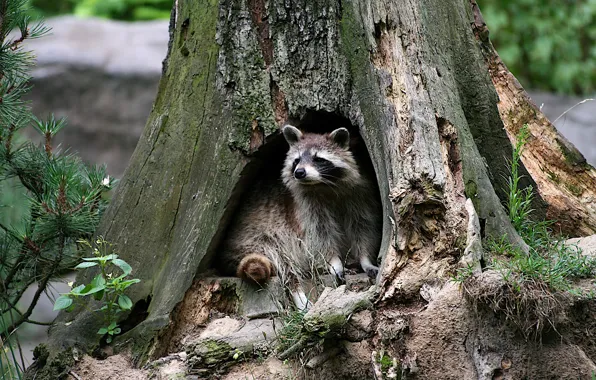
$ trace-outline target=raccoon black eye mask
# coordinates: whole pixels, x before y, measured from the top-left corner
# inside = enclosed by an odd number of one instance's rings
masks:
[[[282,177],[285,185],[291,191],[293,199],[305,208],[300,213],[307,232],[311,238],[329,242],[312,243],[314,247],[321,247],[324,252],[330,271],[343,279],[343,266],[347,253],[342,251],[347,247],[351,255],[356,255],[364,271],[374,277],[379,269],[373,264],[380,242],[380,206],[373,182],[374,176],[363,176],[349,148],[350,135],[347,129],[339,128],[327,135],[304,133],[292,126],[286,125],[282,131],[290,147]],[[313,188],[312,183],[321,185]],[[332,191],[324,191],[327,187]]]
[[[304,133],[289,124],[281,130],[289,146],[280,177],[275,182],[255,183],[251,189],[227,232],[222,254],[222,265],[226,273],[238,275],[248,281],[264,284],[274,275],[279,276],[282,283],[290,289],[295,305],[301,309],[307,308],[310,304],[300,284],[302,279],[311,277],[312,268],[325,267],[340,279],[344,279],[344,262],[349,259],[358,259],[363,270],[370,276],[376,276],[378,269],[374,262],[379,250],[381,237],[381,211],[379,197],[373,173],[363,173],[349,148],[350,135],[347,129],[339,128],[328,134]]]

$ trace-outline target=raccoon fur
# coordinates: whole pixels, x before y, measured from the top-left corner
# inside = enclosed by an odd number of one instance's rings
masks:
[[[278,275],[283,283],[290,286],[296,304],[305,307],[308,303],[299,286],[300,279],[308,278],[316,268],[325,267],[343,281],[344,275],[344,262],[358,260],[363,270],[371,277],[377,276],[378,268],[375,263],[380,246],[381,234],[381,209],[374,174],[363,172],[350,150],[350,136],[347,129],[339,128],[328,134],[305,133],[287,124],[283,129],[283,135],[290,146],[280,175],[260,181],[251,191],[230,227],[223,246],[222,261],[224,272],[261,284],[266,283],[272,275]]]

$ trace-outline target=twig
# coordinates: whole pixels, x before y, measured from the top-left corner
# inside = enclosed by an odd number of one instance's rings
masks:
[[[13,233],[10,229],[0,222],[0,228],[2,229],[8,234],[12,237],[19,241],[22,245],[23,241],[22,238],[21,238]]]
[[[572,110],[576,107],[589,101],[593,101],[596,100],[596,99],[591,98],[587,98],[579,102],[565,111],[558,117],[552,122],[553,125],[562,117],[566,114]]]
[[[34,283],[36,279],[33,276],[32,278],[27,280],[26,283],[21,286],[21,289],[14,298],[14,301],[11,302],[10,299],[5,298],[10,307],[6,309],[2,309],[2,313],[6,312],[12,308],[12,309],[17,310],[20,315],[22,315],[22,313],[16,308],[16,304],[21,298],[26,291],[30,285]]]
[[[24,323],[28,323],[36,325],[47,326],[51,326],[52,324],[52,322],[44,322],[36,321],[28,319],[24,321]]]
[[[81,379],[73,370],[69,370],[68,374],[75,378],[77,380],[81,380]]]
[[[307,346],[308,340],[308,338],[304,337],[302,337],[299,341],[280,354],[278,355],[278,359],[282,360],[282,361],[286,359],[295,354]]]
[[[11,301],[9,296],[4,294],[1,294],[2,298],[4,298],[4,302],[9,306],[6,308],[1,309],[1,314],[3,314],[11,310],[12,309],[21,315],[23,315],[22,314],[15,304],[17,302],[13,302]]]
[[[14,51],[18,49],[19,44],[23,42],[29,35],[29,33],[28,29],[23,30],[25,31],[21,31],[21,37],[13,41],[10,45],[10,49]]]
[[[0,33],[1,33],[3,28],[4,20],[6,16],[7,8],[7,0],[0,0]],[[5,36],[0,36],[3,37]]]

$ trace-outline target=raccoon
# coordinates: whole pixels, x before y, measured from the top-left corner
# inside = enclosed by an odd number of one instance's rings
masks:
[[[290,285],[294,301],[299,308],[308,307],[308,301],[300,286],[300,279],[308,278],[314,269],[323,266],[340,279],[344,279],[344,262],[356,259],[364,271],[371,277],[377,276],[378,268],[375,263],[381,240],[381,208],[374,176],[362,170],[350,149],[350,135],[347,129],[339,128],[328,134],[303,133],[296,127],[287,124],[282,130],[289,147],[281,174],[261,181],[250,193],[238,215],[230,227],[223,248],[224,272],[261,284],[266,283],[272,275],[278,275],[283,282]]]

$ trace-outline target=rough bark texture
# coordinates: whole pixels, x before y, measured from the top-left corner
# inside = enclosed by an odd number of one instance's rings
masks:
[[[499,96],[498,110],[510,140],[514,141],[521,127],[526,124],[531,135],[522,156],[522,161],[536,184],[538,192],[547,203],[546,215],[549,219],[556,220],[561,231],[571,236],[584,236],[596,233],[596,172],[583,156],[554,126],[540,111],[513,75],[508,70],[488,39],[488,30],[476,2],[472,1],[474,13],[474,31],[479,42],[488,67],[491,79]]]
[[[161,355],[181,326],[190,327],[178,317],[193,310],[200,332],[209,317],[202,307],[219,304],[217,292],[202,276],[217,257],[217,246],[240,195],[265,157],[264,142],[275,144],[279,126],[286,121],[310,118],[332,121],[347,120],[358,129],[368,149],[377,174],[383,207],[382,269],[375,288],[373,321],[365,330],[371,339],[342,346],[343,354],[315,369],[321,377],[341,372],[342,355],[364,365],[344,377],[360,379],[389,371],[388,366],[417,378],[541,378],[546,368],[533,365],[561,354],[582,377],[594,366],[580,346],[555,343],[542,349],[525,342],[489,311],[477,314],[456,286],[447,280],[466,251],[465,261],[480,268],[481,255],[478,236],[508,237],[512,243],[524,245],[509,222],[495,189],[504,189],[503,176],[512,149],[499,110],[498,97],[473,29],[474,15],[471,3],[454,1],[308,0],[292,2],[284,0],[177,0],[172,19],[170,48],[156,102],[144,133],[99,231],[119,248],[119,254],[131,264],[142,283],[131,288],[131,299],[149,302],[146,319],[116,339],[116,348],[131,347],[136,362]],[[94,315],[82,311],[60,316],[49,344],[55,349],[76,345],[88,348],[96,340]],[[196,365],[206,361],[203,348],[195,350],[202,353]]]

